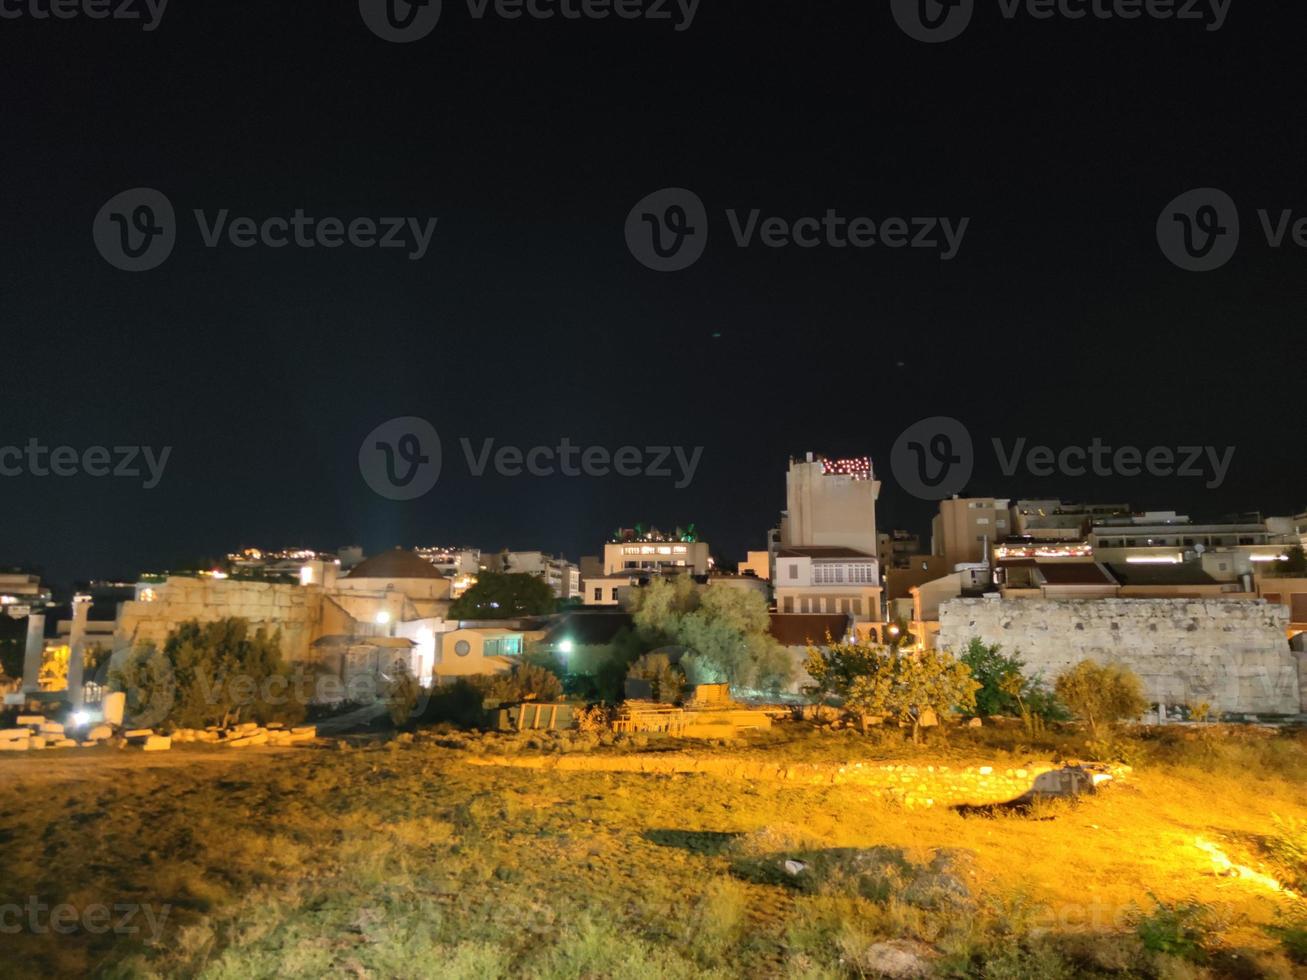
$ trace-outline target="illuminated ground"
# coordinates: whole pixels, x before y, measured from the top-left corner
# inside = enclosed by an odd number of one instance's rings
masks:
[[[0,904],[23,907],[3,920],[1,974],[225,976],[861,976],[878,941],[909,938],[942,976],[1292,976],[1294,968],[1266,929],[1291,902],[1262,881],[1216,875],[1213,857],[1194,842],[1210,840],[1236,862],[1287,877],[1258,844],[1292,820],[1307,821],[1307,738],[1290,736],[1182,741],[1177,737],[1136,745],[1131,783],[1074,806],[1052,805],[1027,818],[965,819],[949,811],[904,811],[852,786],[802,786],[695,775],[544,771],[467,765],[471,752],[426,741],[363,748],[275,750],[188,749],[153,756],[105,749],[0,758]],[[894,892],[865,899],[836,879],[810,894],[742,871],[758,856],[892,845],[923,861],[938,847],[966,848],[976,855],[966,879],[975,905],[920,908]],[[898,738],[813,734],[806,731],[736,747],[695,746],[694,752],[813,761],[984,759],[1012,764],[1049,755],[1052,746],[1021,748],[1017,734],[957,731],[918,750]],[[1131,904],[1152,909],[1150,894],[1166,904],[1198,898],[1223,922],[1223,943],[1205,969],[1145,952],[1127,921]],[[135,916],[139,934],[96,933],[80,924],[62,936],[30,924],[32,902],[73,907],[150,905],[155,919]],[[595,758],[634,750],[598,749]],[[161,941],[147,944],[152,920]]]

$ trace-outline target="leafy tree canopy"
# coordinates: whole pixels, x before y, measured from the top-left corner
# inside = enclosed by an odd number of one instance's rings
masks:
[[[541,579],[529,574],[481,572],[478,577],[478,582],[452,603],[449,614],[451,618],[463,620],[488,620],[550,614],[555,610],[556,599],[549,585]]]

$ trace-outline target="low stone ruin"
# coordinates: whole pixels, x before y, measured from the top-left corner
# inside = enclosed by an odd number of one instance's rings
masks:
[[[90,748],[105,745],[121,748],[137,748],[149,752],[171,750],[173,743],[201,743],[238,748],[260,745],[283,747],[312,741],[317,738],[316,725],[288,727],[276,722],[263,727],[251,721],[225,729],[214,726],[201,730],[183,728],[164,735],[151,728],[130,729],[116,723],[104,722],[89,726],[75,739],[63,724],[38,715],[21,715],[16,720],[17,727],[0,730],[0,752],[8,752],[81,747]]]

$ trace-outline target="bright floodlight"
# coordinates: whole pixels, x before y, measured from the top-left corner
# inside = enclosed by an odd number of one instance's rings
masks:
[[[84,726],[89,722],[90,718],[89,714],[84,711],[77,711],[72,714],[72,720],[75,726],[80,728]]]
[[[558,645],[558,650],[561,654],[570,655],[574,649],[573,641],[569,639],[563,639]]]
[[[383,610],[376,614],[375,620],[378,625],[385,625],[389,624],[391,617],[389,611]]]

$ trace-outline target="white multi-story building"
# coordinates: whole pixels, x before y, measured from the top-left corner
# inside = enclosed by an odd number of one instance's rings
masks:
[[[791,460],[786,482],[786,510],[783,514],[774,553],[775,574],[772,582],[777,610],[780,614],[848,614],[867,631],[882,621],[880,573],[875,509],[879,489],[870,458],[831,460],[808,454],[803,461]]]

